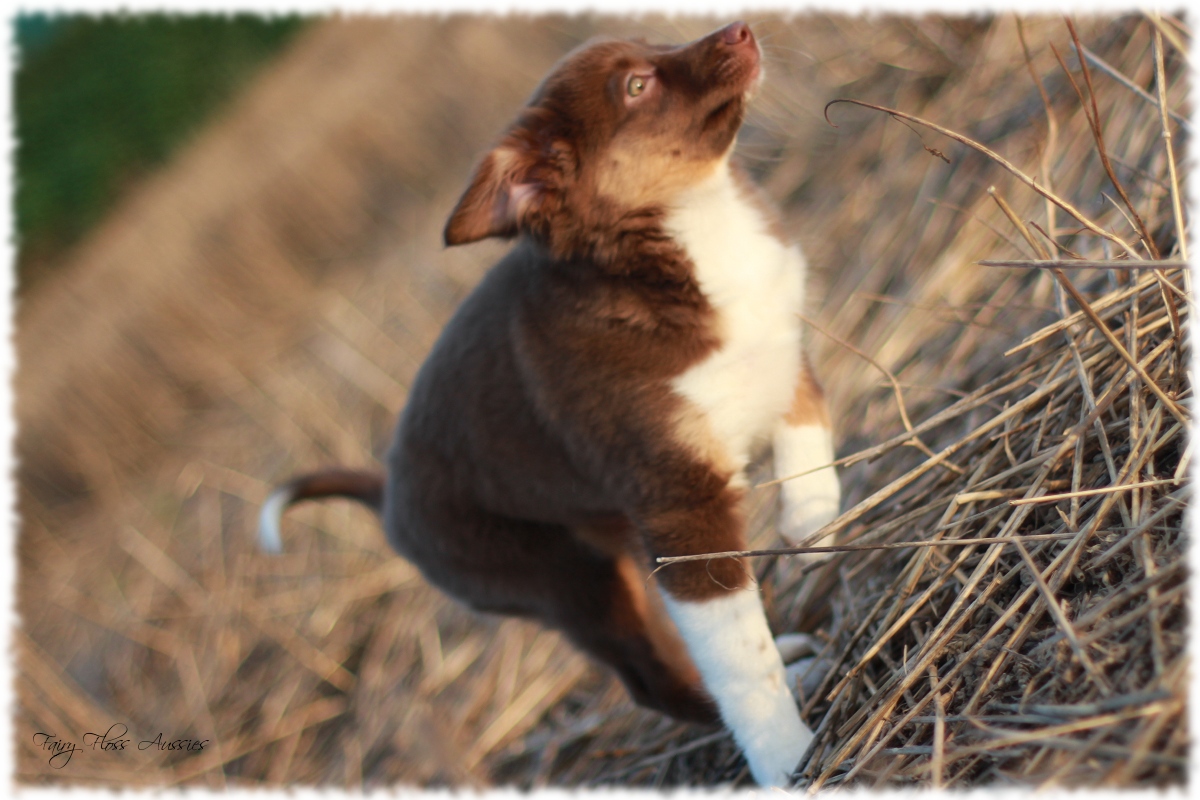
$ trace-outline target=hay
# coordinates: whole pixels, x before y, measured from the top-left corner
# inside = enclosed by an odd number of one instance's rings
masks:
[[[18,780],[24,783],[243,785],[704,785],[747,780],[741,757],[726,733],[677,724],[632,706],[617,683],[535,625],[471,615],[425,586],[413,568],[389,555],[371,515],[343,503],[299,508],[289,519],[287,554],[272,559],[253,552],[253,518],[271,480],[322,463],[370,464],[436,331],[500,248],[440,252],[433,238],[470,162],[558,54],[597,30],[681,40],[712,27],[713,20],[404,21],[319,25],[239,112],[82,251],[75,264],[89,288],[145,276],[152,289],[84,316],[78,290],[41,289],[20,321],[22,457],[18,659]],[[1094,90],[1108,159],[1163,258],[1184,260],[1178,169],[1164,150],[1152,34],[1163,32],[1168,112],[1186,114],[1180,24],[1134,17],[1080,21],[1079,39],[1094,69],[1089,90],[1061,20],[1026,21],[1029,62],[1050,101],[1050,124],[1012,19],[797,18],[752,20],[768,54],[770,78],[743,135],[742,149],[815,266],[812,347],[836,413],[847,511],[835,524],[855,544],[1075,533],[1070,539],[845,553],[803,570],[787,556],[756,559],[775,631],[817,630],[830,671],[803,711],[820,733],[804,776],[825,787],[850,783],[1135,785],[1181,783],[1185,776],[1182,517],[1189,497],[1186,411],[1190,286],[1188,274],[984,267],[977,260],[1113,259],[1126,249],[1071,219],[981,153],[868,109],[834,106],[829,128],[819,110],[841,96],[938,123],[994,150],[1141,255],[1136,223],[1112,189],[1083,110]],[[219,254],[204,246],[257,165],[254,149],[235,144],[270,118],[282,133],[305,123],[292,107],[324,120],[335,148],[264,186],[241,209]],[[164,753],[120,760],[78,754],[66,770],[53,770],[28,733],[100,731],[118,719],[140,740],[159,732],[211,740],[201,755]],[[401,52],[415,40],[452,43],[419,51],[432,97],[460,84],[468,112],[415,101],[400,120],[381,113],[392,84],[427,85]],[[773,546],[774,491],[764,473],[748,508],[756,547]],[[54,480],[66,463],[89,494],[67,504]],[[310,75],[327,75],[334,104],[304,105]],[[229,336],[188,334],[198,313],[210,328],[231,322]],[[1074,70],[1082,104],[1048,46],[1053,42]],[[358,226],[345,208],[394,209]],[[205,308],[178,314],[199,287],[210,294]],[[413,132],[468,127],[462,140]],[[1096,316],[1080,311],[1067,280]],[[328,219],[336,236],[313,238]],[[446,174],[429,167],[435,146]]]
[[[1181,737],[1185,680],[1182,617],[1184,563],[1181,515],[1191,487],[1182,482],[1188,420],[1169,411],[1098,332],[1100,323],[1120,329],[1142,368],[1176,398],[1183,398],[1182,341],[1174,335],[1156,275],[1109,295],[1094,326],[1079,312],[1056,338],[1068,341],[1027,349],[1021,363],[940,413],[936,424],[969,431],[843,515],[853,541],[911,536],[918,531],[935,539],[1015,537],[1004,543],[911,550],[900,558],[876,557],[876,570],[896,577],[859,595],[859,604],[829,643],[833,668],[804,708],[823,728],[806,773],[818,787],[841,781],[918,781],[947,786],[999,781],[1082,783],[1179,782],[1185,762]],[[1074,534],[1065,540],[1037,541],[1037,534]],[[964,466],[963,474],[940,466],[950,461]],[[971,419],[973,412],[991,406],[984,420]],[[906,438],[935,428],[926,422]]]
[[[1079,309],[1013,347],[1021,361],[905,435],[857,457],[875,456],[935,428],[966,432],[947,441],[935,455],[845,513],[836,527],[856,526],[855,541],[920,531],[933,538],[1019,537],[1010,544],[914,550],[884,568],[896,578],[861,598],[863,614],[832,637],[833,668],[804,710],[820,713],[822,731],[804,773],[814,789],[840,782],[919,782],[938,787],[985,783],[1157,785],[1183,782],[1186,768],[1183,510],[1192,491],[1186,473],[1190,416],[1181,403],[1191,396],[1186,325],[1191,305],[1186,271],[1144,270],[1113,280],[1121,286],[1089,301],[1060,268],[1052,268],[1060,311]],[[1144,194],[1131,202],[1107,155],[1087,60],[1081,65],[1091,105],[1082,105],[1102,163],[1134,222],[1135,245],[1119,238],[1113,220],[1091,220],[1052,192],[1052,174],[1020,179],[1095,235],[1074,244],[1072,257],[1098,258],[1110,242],[1136,260],[1177,254],[1186,262],[1186,242],[1171,235],[1157,242],[1135,209],[1151,209],[1155,228],[1182,221],[1171,142],[1124,158],[1154,165],[1173,202],[1169,207]],[[1050,260],[1054,234],[1038,241],[994,188],[988,190],[1036,259]],[[1149,128],[1168,132],[1161,32],[1153,40],[1161,116],[1146,107],[1137,117]],[[1073,533],[1069,540],[1022,544],[1020,534]],[[1053,216],[1039,230],[1055,231]],[[1077,53],[1083,51],[1068,20]]]

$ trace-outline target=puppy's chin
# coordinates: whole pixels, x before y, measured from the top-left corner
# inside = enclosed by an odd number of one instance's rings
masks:
[[[743,100],[747,104],[756,97],[765,79],[765,68],[760,60],[755,72],[750,79],[748,85],[743,94]]]

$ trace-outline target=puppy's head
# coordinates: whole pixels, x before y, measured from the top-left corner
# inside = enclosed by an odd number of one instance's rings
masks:
[[[639,41],[607,41],[589,44],[567,56],[544,81],[500,143],[483,158],[444,230],[447,245],[467,243],[491,236],[511,237],[523,232],[548,240],[553,231],[570,229],[575,237],[586,236],[589,228],[602,228],[630,212],[663,205],[675,194],[709,176],[727,157],[742,121],[747,100],[761,78],[760,53],[750,28],[740,21],[682,47],[655,46]]]

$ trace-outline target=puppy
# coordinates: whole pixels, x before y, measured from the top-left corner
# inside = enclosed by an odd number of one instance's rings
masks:
[[[484,156],[443,232],[447,246],[516,236],[516,244],[458,309],[415,379],[382,476],[335,470],[299,478],[273,492],[261,512],[263,546],[279,550],[279,515],[296,500],[341,495],[378,509],[391,545],[438,587],[478,610],[531,617],[566,634],[577,646],[614,669],[636,702],[683,720],[722,722],[732,730],[759,785],[784,786],[813,737],[797,711],[749,569],[738,559],[676,563],[645,579],[653,558],[745,549],[745,469],[759,443],[773,444],[777,474],[810,473],[783,485],[780,529],[788,540],[800,540],[834,518],[840,498],[833,468],[811,471],[833,461],[829,417],[801,346],[805,264],[799,252],[782,238],[771,210],[729,159],[750,96],[762,79],[760,50],[749,27],[739,21],[681,48],[622,41],[591,43],[569,55],[551,72],[496,146]]]

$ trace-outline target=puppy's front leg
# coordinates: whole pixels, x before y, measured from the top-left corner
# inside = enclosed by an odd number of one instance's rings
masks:
[[[776,478],[788,478],[780,486],[781,508],[778,526],[781,537],[793,544],[800,544],[809,535],[833,520],[838,514],[840,502],[840,488],[834,467],[819,468],[834,461],[833,439],[828,412],[822,390],[805,363],[799,376],[791,409],[777,427],[774,436],[774,460]],[[831,538],[827,536],[818,542],[806,543],[816,546],[828,544]]]
[[[814,735],[801,720],[786,678],[785,669],[768,627],[757,587],[752,586],[727,592],[703,601],[684,601],[664,597],[667,610],[680,632],[706,687],[715,700],[723,720],[747,758],[751,773],[759,786],[786,786]]]
[[[814,735],[801,720],[786,679],[784,666],[767,624],[761,598],[745,564],[739,559],[675,563],[658,573],[666,609],[678,629],[705,686],[716,703],[721,716],[745,754],[754,778],[761,786],[786,786]],[[714,514],[696,514],[687,519],[676,518],[677,528],[695,533],[687,543],[675,537],[662,537],[650,547],[661,555],[736,549],[742,538],[740,527],[720,531],[725,535],[704,536],[704,528],[714,526]]]

